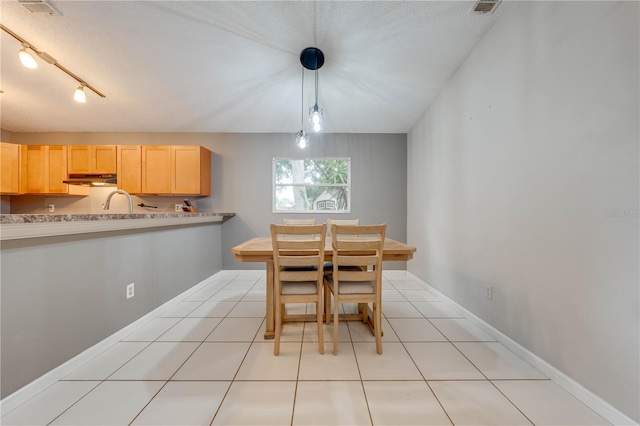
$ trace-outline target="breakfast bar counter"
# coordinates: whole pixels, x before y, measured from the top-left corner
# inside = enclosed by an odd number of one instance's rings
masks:
[[[110,231],[171,226],[179,226],[215,222],[222,222],[234,216],[236,213],[203,212],[171,213],[143,213],[121,214],[0,214],[0,240],[9,240],[55,236]]]

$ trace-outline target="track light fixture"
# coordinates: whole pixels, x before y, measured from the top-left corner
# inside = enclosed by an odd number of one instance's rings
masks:
[[[85,84],[80,84],[82,85],[78,86],[74,93],[74,100],[80,103],[86,103],[86,95],[84,91]]]
[[[53,57],[47,53],[39,50],[33,45],[0,23],[0,28],[8,34],[17,40],[22,44],[22,48],[19,52],[19,57],[22,64],[28,68],[37,68],[38,64],[32,55],[26,50],[29,49],[34,52],[36,56],[48,63],[55,66],[81,84],[74,92],[74,99],[79,102],[85,103],[86,101],[85,87],[89,89],[99,96],[105,99],[105,95],[63,66]]]
[[[29,47],[26,43],[22,43],[22,48],[19,52],[19,57],[21,64],[27,68],[33,69],[37,68],[38,65],[34,58],[28,53],[26,49]]]

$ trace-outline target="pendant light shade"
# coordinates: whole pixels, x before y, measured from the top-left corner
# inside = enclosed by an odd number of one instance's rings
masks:
[[[19,58],[23,66],[27,67],[28,68],[33,69],[37,68],[38,65],[34,58],[27,51],[28,45],[24,44],[22,48],[19,52]]]
[[[86,95],[84,91],[84,85],[82,84],[76,88],[74,95],[74,100],[80,103],[86,103]]]
[[[301,149],[305,149],[308,144],[308,137],[305,131],[304,130],[300,130],[296,135],[296,145]]]

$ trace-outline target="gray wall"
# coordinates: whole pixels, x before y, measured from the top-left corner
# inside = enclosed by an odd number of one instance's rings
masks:
[[[502,15],[456,73],[408,136],[408,242],[418,247],[415,260],[407,264],[409,270],[630,417],[640,422],[639,227],[639,4],[635,2],[504,2]],[[493,285],[493,300],[484,299],[484,285]]]
[[[232,247],[250,238],[268,235],[270,223],[280,223],[285,214],[272,214],[272,158],[277,157],[351,157],[352,205],[350,214],[320,214],[304,217],[315,217],[319,223],[325,222],[327,217],[340,218],[359,218],[362,224],[387,223],[389,238],[406,242],[406,178],[407,150],[405,134],[313,134],[309,147],[303,151],[294,146],[294,134],[226,134],[204,133],[12,133],[12,142],[22,144],[95,144],[200,145],[212,150],[212,196],[197,199],[197,207],[202,211],[236,212],[235,217],[224,225],[222,239],[222,269],[263,269],[264,264],[236,262],[231,252]],[[75,212],[79,209],[96,210],[105,196],[101,191],[99,200],[80,200],[70,197],[30,197],[12,207],[12,212],[24,213],[30,211],[45,212],[49,203],[56,202],[56,212]],[[135,203],[158,204],[164,209],[172,210],[174,202],[181,202],[181,197],[137,197]],[[406,262],[387,262],[385,269],[406,269]]]
[[[126,326],[189,288],[221,270],[221,235],[224,224],[217,223],[176,227],[157,228],[8,241],[2,241],[1,272],[1,392],[3,398]],[[125,286],[135,282],[135,296],[127,300],[125,296]]]

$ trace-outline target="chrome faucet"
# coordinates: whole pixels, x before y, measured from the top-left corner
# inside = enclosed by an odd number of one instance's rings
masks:
[[[119,189],[111,192],[108,196],[106,200],[102,205],[103,210],[108,210],[110,205],[110,201],[113,195],[116,194],[121,194],[125,195],[128,199],[129,210],[129,214],[133,214],[132,198],[131,197],[129,193],[123,190]]]

